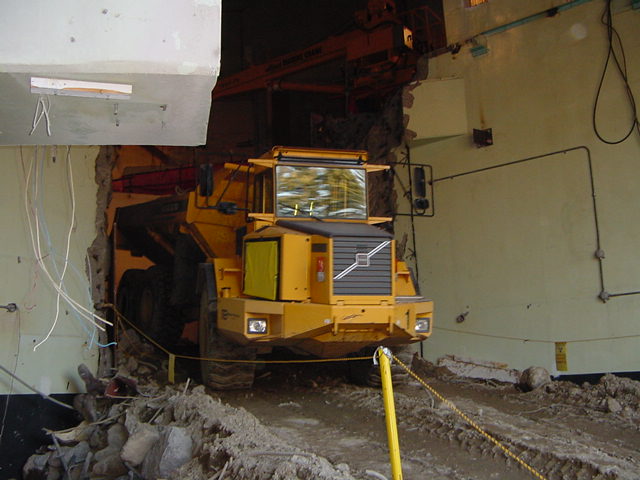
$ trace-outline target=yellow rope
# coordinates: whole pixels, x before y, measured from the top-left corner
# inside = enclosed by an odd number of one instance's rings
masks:
[[[544,476],[511,451],[498,440],[487,432],[474,421],[451,402],[424,381],[394,355],[392,353],[392,358],[410,375],[420,383],[442,402],[444,403],[463,419],[478,432],[502,450],[508,457],[512,458],[532,474],[532,475],[540,480],[548,480]]]
[[[326,363],[333,362],[354,361],[371,360],[372,356],[349,357],[337,358],[310,359],[302,360],[253,360],[231,359],[214,358],[177,354],[173,353],[150,337],[118,311],[116,307],[112,304],[103,304],[102,306],[113,310],[116,315],[117,320],[127,324],[150,343],[167,355],[171,357],[190,360],[218,362],[223,363],[265,364],[291,364],[295,363],[299,364],[312,363]]]

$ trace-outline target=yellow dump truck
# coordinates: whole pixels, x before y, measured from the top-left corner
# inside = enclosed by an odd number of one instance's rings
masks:
[[[369,164],[365,151],[330,150],[276,147],[258,159],[249,159],[247,164],[202,165],[196,191],[118,209],[116,220],[120,247],[148,257],[156,264],[148,270],[126,270],[120,282],[117,301],[121,312],[162,343],[179,337],[183,323],[198,318],[201,357],[250,359],[277,346],[322,358],[348,356],[378,345],[395,346],[423,340],[432,333],[433,303],[417,295],[411,273],[403,261],[397,260],[393,235],[373,225],[391,219],[368,216],[367,175],[389,167]],[[203,380],[213,388],[247,388],[253,383],[253,364],[202,362]]]

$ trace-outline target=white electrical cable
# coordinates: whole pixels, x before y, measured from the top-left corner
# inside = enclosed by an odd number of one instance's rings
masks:
[[[75,310],[97,327],[104,331],[104,328],[93,321],[93,318],[111,326],[113,324],[90,311],[70,297],[65,291],[57,286],[57,282],[53,278],[45,264],[43,259],[46,257],[42,251],[40,239],[40,226],[36,207],[36,212],[34,212],[36,232],[35,240],[32,233],[32,242],[38,263],[56,291],[60,293]],[[38,186],[37,177],[36,175],[34,198],[36,201],[38,193]],[[29,175],[30,176],[33,168],[30,168]],[[36,158],[37,156],[37,146],[36,148]],[[83,314],[81,311],[85,312],[87,314]],[[29,222],[30,229],[32,228]]]
[[[31,179],[34,169],[34,161],[32,160],[27,174],[25,171],[26,178],[25,185],[25,207],[29,224],[30,234],[33,247],[37,263],[44,273],[53,287],[72,307],[77,314],[91,323],[99,329],[104,330],[104,328],[94,322],[93,317],[104,322],[109,323],[99,317],[88,310],[71,298],[57,282],[53,280],[52,276],[44,263],[44,256],[40,244],[40,232],[39,217],[37,208],[38,188],[39,183],[36,176],[36,181],[34,187],[34,201],[31,203],[35,210],[34,214],[36,222],[36,234],[34,238],[33,227],[29,213],[29,189],[31,185]],[[37,146],[36,148],[35,158],[37,159]],[[45,234],[48,234],[45,229]]]
[[[58,295],[64,299],[80,316],[88,321],[100,330],[105,331],[104,327],[96,322],[96,320],[108,325],[113,324],[92,312],[76,301],[69,295],[65,291],[63,287],[63,274],[58,282],[54,280],[45,263],[40,240],[40,228],[36,203],[38,196],[37,168],[35,175],[33,198],[31,204],[34,209],[34,220],[32,223],[29,196],[29,192],[32,180],[31,180],[34,169],[34,160],[31,160],[25,180],[25,208],[28,223],[31,242],[37,263]],[[68,260],[70,236],[73,228],[72,222],[67,239],[67,254],[65,257],[65,262],[64,273],[68,264]],[[68,159],[70,162],[70,148],[67,153]],[[34,159],[37,159],[37,145]],[[74,197],[72,201],[75,206],[75,194],[73,192]],[[75,216],[75,207],[72,207],[73,212]],[[37,346],[41,345],[44,342],[40,342]],[[33,223],[35,223],[35,233],[34,227]]]
[[[35,204],[35,210],[46,242],[46,246],[49,252],[48,256],[54,269],[56,278],[60,277],[60,271],[58,267],[58,258],[63,259],[56,252],[50,236],[47,220],[44,214],[43,198],[39,197]],[[76,309],[72,309],[74,315],[79,322],[81,327],[88,334],[88,342],[85,349],[90,350],[94,344],[102,348],[107,347],[116,343],[103,344],[96,340],[96,336],[97,328],[92,325],[85,325],[85,320],[80,315]],[[89,258],[89,254],[87,251],[85,258],[87,262],[86,269],[88,273],[88,283],[67,255],[67,264],[81,281],[87,282],[87,304],[91,305],[92,301],[91,285],[93,281],[92,268]],[[41,160],[38,165],[39,179],[37,183],[38,189],[44,190],[44,168],[46,157],[43,155]],[[74,201],[75,189],[68,188],[69,197],[70,201]],[[68,294],[64,280],[60,285],[63,291]],[[54,162],[57,155],[57,146],[54,146],[53,156]],[[26,173],[24,165],[24,159],[22,159],[22,166],[25,179]],[[67,188],[71,184],[67,181]],[[21,150],[21,159],[22,157],[22,148]]]
[[[104,331],[103,327],[94,322],[94,318],[112,326],[111,323],[96,315],[77,302],[67,294],[62,289],[58,287],[57,283],[53,278],[43,260],[45,257],[42,252],[40,240],[40,231],[37,210],[34,212],[35,222],[35,237],[34,235],[33,228],[29,214],[28,201],[28,186],[31,182],[31,174],[34,169],[32,160],[28,173],[27,182],[27,187],[25,201],[32,244],[38,264],[55,290],[60,293],[65,300],[83,317],[89,321],[98,328]],[[34,199],[37,199],[38,191],[38,183],[36,180],[35,185]],[[37,157],[37,146],[35,156]]]
[[[47,135],[51,137],[50,119],[49,114],[50,104],[50,100],[48,96],[46,99],[46,103],[42,95],[40,95],[37,102],[32,123],[32,128],[29,134],[30,137],[35,131],[44,115],[45,120]]]
[[[57,288],[56,307],[56,313],[50,329],[44,339],[37,343],[33,349],[34,351],[48,340],[56,326],[59,318],[61,293],[64,282],[64,278],[66,274],[69,262],[71,236],[75,222],[76,208],[76,203],[74,187],[73,171],[70,159],[70,145],[67,149],[66,161],[68,170],[68,179],[71,195],[71,214],[68,233],[67,232],[66,246],[64,260],[64,264]],[[36,216],[36,221],[39,222],[39,221]]]

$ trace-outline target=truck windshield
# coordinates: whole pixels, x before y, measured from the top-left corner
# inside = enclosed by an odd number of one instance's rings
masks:
[[[366,219],[367,213],[366,172],[361,168],[348,168],[330,167],[278,165],[276,169],[276,215],[282,217],[304,217]]]

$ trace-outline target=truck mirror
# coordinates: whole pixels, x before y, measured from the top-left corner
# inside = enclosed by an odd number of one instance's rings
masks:
[[[413,182],[414,196],[417,197],[422,198],[426,197],[426,177],[424,167],[415,167],[413,173]]]
[[[208,197],[212,195],[213,191],[213,169],[212,164],[203,164],[199,166],[198,177],[198,192],[200,196]]]

